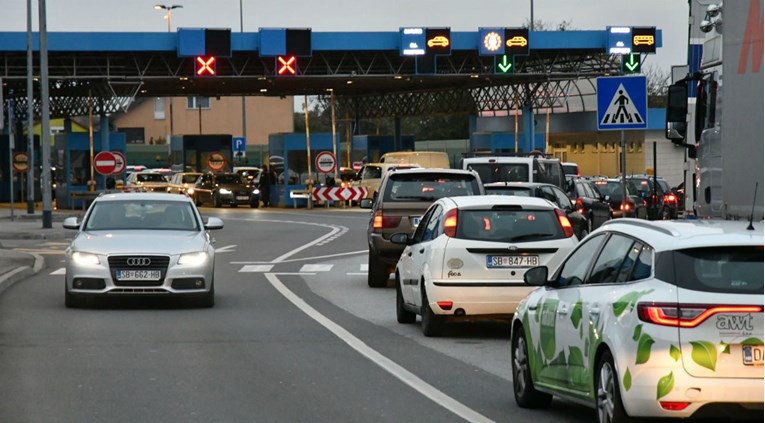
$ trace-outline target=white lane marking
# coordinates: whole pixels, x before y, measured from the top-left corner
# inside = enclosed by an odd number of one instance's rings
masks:
[[[273,267],[273,265],[269,264],[262,264],[260,265],[246,265],[242,267],[239,271],[240,272],[269,272]]]
[[[349,272],[345,274],[349,276],[366,276],[369,274],[366,272]]]
[[[275,275],[297,275],[301,276],[310,275],[316,275],[316,273],[311,273],[293,272],[281,272],[277,273],[272,273]]]
[[[65,275],[66,273],[66,269],[64,268],[60,268],[50,273],[50,275]]]
[[[365,263],[360,265],[360,271],[363,272],[368,272],[368,263]]]
[[[265,276],[271,285],[303,312],[323,326],[356,351],[389,373],[434,402],[466,420],[472,422],[492,422],[492,420],[475,411],[439,390],[372,348],[346,330],[323,315],[309,305],[286,287],[275,274],[266,272]]]
[[[216,253],[233,252],[235,247],[237,247],[237,245],[235,244],[233,245],[228,245],[223,247],[217,248],[215,250]]]
[[[280,261],[280,263],[284,263],[300,261],[305,261],[321,259],[337,257],[344,256],[352,255],[356,255],[369,252],[366,250],[360,250],[356,251],[343,253],[341,253],[319,256],[304,258],[284,260]]]
[[[333,266],[332,264],[306,264],[301,267],[300,272],[326,272],[331,270]]]

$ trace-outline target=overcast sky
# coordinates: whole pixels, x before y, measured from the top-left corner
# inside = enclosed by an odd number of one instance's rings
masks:
[[[353,0],[268,0],[242,0],[244,31],[255,31],[263,27],[280,27],[311,28],[316,31],[397,31],[401,27],[410,26],[451,27],[452,31],[476,31],[480,27],[518,27],[528,20],[532,0]],[[688,0],[534,0],[534,19],[553,24],[569,20],[573,29],[594,30],[616,25],[639,26],[655,26],[663,31],[663,47],[645,61],[669,72],[670,66],[685,63],[688,31]],[[48,31],[162,32],[167,30],[164,13],[153,8],[156,2],[148,0],[60,0],[47,2]],[[235,31],[240,31],[240,0],[178,0],[161,4],[180,4],[183,8],[173,10],[171,23],[174,31],[177,27],[201,27],[230,28]],[[26,31],[26,0],[1,0],[0,31]],[[37,7],[38,0],[33,0],[33,28],[38,29]]]

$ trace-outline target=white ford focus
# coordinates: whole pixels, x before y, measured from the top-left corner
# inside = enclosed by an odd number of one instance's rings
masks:
[[[481,196],[448,197],[435,201],[423,216],[414,234],[399,233],[392,236],[391,242],[407,245],[396,266],[396,312],[399,323],[414,323],[417,313],[422,316],[422,329],[425,336],[438,336],[445,321],[494,318],[510,320],[520,300],[532,289],[523,284],[523,275],[529,267],[545,265],[555,268],[577,244],[571,225],[565,214],[550,202],[539,198],[497,195]]]
[[[213,216],[204,221],[189,197],[163,193],[111,193],[97,197],[81,221],[76,217],[67,218],[63,224],[64,228],[80,230],[66,250],[65,303],[67,307],[79,306],[89,299],[101,296],[144,296],[173,295],[196,299],[202,307],[214,306],[214,250],[208,230],[221,229],[224,222]]]
[[[515,400],[521,407],[541,407],[549,404],[553,394],[596,408],[599,423],[624,422],[633,417],[718,417],[728,421],[750,415],[762,420],[763,406],[763,222],[757,222],[750,230],[746,221],[649,221],[634,219],[611,220],[584,239],[549,278],[545,267],[530,269],[524,277],[528,285],[539,286],[519,306],[513,321],[512,338],[512,362]]]

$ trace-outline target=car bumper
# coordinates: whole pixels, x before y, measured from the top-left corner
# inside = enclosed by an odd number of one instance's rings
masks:
[[[67,258],[66,269],[66,288],[70,293],[78,295],[165,295],[169,294],[194,296],[209,292],[213,281],[213,259],[209,258],[205,265],[181,265],[177,264],[179,256],[170,256],[170,261],[160,281],[117,281],[114,276],[113,270],[108,264],[90,265],[81,265]],[[105,256],[98,256],[102,263],[108,263]]]
[[[464,312],[464,317],[493,315],[494,316],[510,316],[515,313],[518,305],[534,288],[526,285],[521,282],[515,283],[511,282],[485,281],[456,282],[452,280],[438,280],[428,282],[427,291],[428,299],[431,303],[434,313],[440,315],[453,315],[459,311]],[[452,307],[446,310],[435,304],[442,301],[452,302]]]
[[[631,390],[622,395],[625,410],[629,415],[638,417],[660,417],[685,418],[694,416],[697,412],[707,414],[716,408],[725,409],[725,405],[747,404],[747,408],[751,409],[751,405],[759,404],[759,411],[756,406],[753,412],[759,412],[762,417],[763,391],[763,378],[701,378],[693,377],[681,370],[672,370],[674,382],[671,392],[657,400],[657,381],[669,374],[671,369],[661,368],[655,368],[640,374],[639,378],[634,378]],[[690,402],[688,406],[682,410],[670,411],[661,407],[660,402]]]
[[[219,196],[221,203],[230,204],[250,204],[250,194],[235,194],[233,193],[229,194],[225,194],[221,193]]]

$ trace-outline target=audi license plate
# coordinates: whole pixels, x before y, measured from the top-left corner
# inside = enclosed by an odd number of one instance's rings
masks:
[[[249,200],[249,197],[247,196],[237,196],[236,199],[239,200]]]
[[[116,276],[117,280],[161,280],[161,270],[116,270]]]
[[[759,366],[763,366],[763,356],[764,350],[763,345],[744,345],[742,349],[743,351],[743,365]]]
[[[517,267],[531,267],[539,265],[539,257],[536,255],[512,256],[501,256],[491,255],[487,257],[487,268],[494,268]]]

